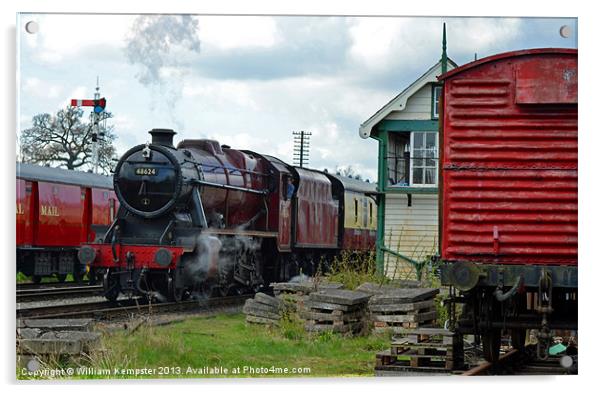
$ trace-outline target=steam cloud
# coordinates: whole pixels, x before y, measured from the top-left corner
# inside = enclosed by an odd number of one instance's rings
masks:
[[[176,119],[174,110],[182,95],[183,80],[187,73],[189,59],[192,54],[200,52],[200,41],[198,37],[198,21],[189,15],[142,15],[135,20],[126,39],[127,44],[125,50],[129,63],[140,66],[136,78],[145,86],[154,90],[154,98],[166,105],[168,113],[179,128],[183,128],[182,124]]]

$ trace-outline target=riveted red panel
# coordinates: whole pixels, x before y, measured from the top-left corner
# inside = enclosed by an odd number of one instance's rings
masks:
[[[444,260],[510,264],[577,265],[577,135],[577,50],[548,49],[503,54],[480,60],[444,75],[441,152],[442,189],[441,228],[441,255]]]
[[[96,257],[93,266],[97,268],[114,268],[119,267],[124,268],[128,267],[126,255],[131,252],[133,256],[133,268],[138,269],[146,268],[153,269],[171,269],[175,268],[177,263],[184,252],[184,248],[180,247],[163,246],[127,245],[116,245],[115,250],[119,260],[115,263],[111,244],[88,244],[87,246],[94,248],[96,252]],[[161,266],[154,261],[155,252],[161,248],[169,250],[172,254],[172,260],[170,264],[166,266]]]

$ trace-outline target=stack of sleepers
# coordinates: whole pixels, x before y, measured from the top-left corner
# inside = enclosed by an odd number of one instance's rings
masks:
[[[300,315],[301,318],[305,320],[305,327],[308,332],[319,332],[328,331],[342,333],[357,333],[363,330],[365,324],[366,308],[371,295],[363,292],[338,289],[330,289],[311,293],[305,303]]]
[[[439,292],[439,289],[427,288],[398,288],[400,289],[390,290],[383,293],[372,296],[369,302],[368,307],[374,331],[378,332],[389,331],[397,333],[404,330],[422,327],[432,327],[436,325],[437,314],[434,301],[435,297]]]

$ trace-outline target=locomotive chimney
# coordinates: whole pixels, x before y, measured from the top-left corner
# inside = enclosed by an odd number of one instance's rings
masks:
[[[173,136],[177,133],[170,129],[153,129],[148,132],[152,135],[152,143],[166,146],[174,148],[173,141]]]

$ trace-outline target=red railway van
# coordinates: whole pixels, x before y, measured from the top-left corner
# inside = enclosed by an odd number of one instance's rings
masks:
[[[569,49],[537,49],[499,54],[458,68],[444,75],[441,157],[442,190],[441,233],[441,255],[444,260],[529,265],[577,265],[577,51]]]
[[[17,271],[32,277],[38,282],[43,276],[56,275],[62,281],[71,272],[78,278],[82,272],[76,258],[77,250],[82,242],[92,242],[110,226],[117,211],[118,203],[112,189],[112,178],[105,176],[21,163],[17,163],[16,194],[16,225]]]

